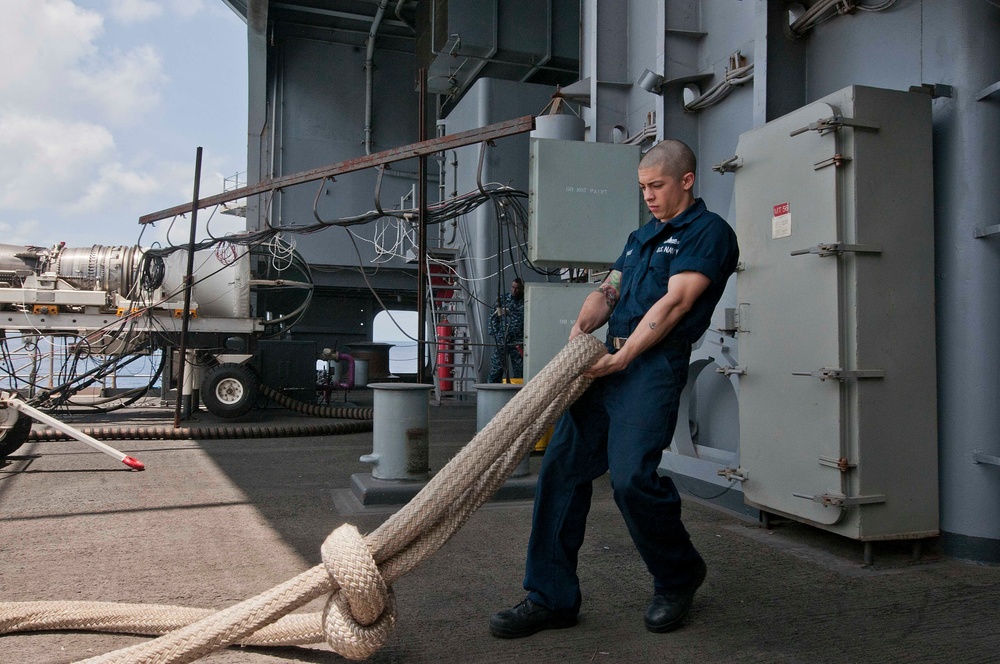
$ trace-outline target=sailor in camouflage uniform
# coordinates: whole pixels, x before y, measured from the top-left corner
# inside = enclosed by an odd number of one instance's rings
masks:
[[[504,378],[523,378],[523,335],[524,313],[524,282],[518,277],[512,282],[510,293],[499,296],[489,321],[488,332],[495,339],[496,347],[492,355],[488,383],[499,383]]]

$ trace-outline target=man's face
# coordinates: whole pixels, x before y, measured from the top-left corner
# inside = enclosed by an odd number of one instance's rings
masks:
[[[639,186],[645,202],[653,216],[660,221],[668,220],[678,215],[689,206],[693,198],[691,192],[694,181],[694,174],[689,172],[678,179],[664,172],[662,168],[639,168],[638,173]]]
[[[511,289],[511,294],[516,298],[520,298],[523,294],[523,287],[522,283],[516,281],[512,282]]]

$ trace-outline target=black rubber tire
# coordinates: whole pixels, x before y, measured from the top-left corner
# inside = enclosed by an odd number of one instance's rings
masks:
[[[0,458],[6,457],[11,455],[27,441],[32,427],[32,418],[20,413],[18,418],[10,429],[0,432]]]
[[[209,370],[202,381],[200,399],[210,413],[223,418],[235,418],[246,414],[256,405],[259,394],[259,380],[255,372],[247,366],[231,363],[223,363]]]

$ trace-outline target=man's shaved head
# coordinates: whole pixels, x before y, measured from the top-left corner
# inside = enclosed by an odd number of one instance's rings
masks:
[[[659,169],[665,174],[677,179],[681,178],[684,174],[689,172],[694,173],[696,169],[696,158],[692,150],[684,143],[678,140],[670,139],[665,139],[654,146],[644,154],[639,164],[639,169]]]

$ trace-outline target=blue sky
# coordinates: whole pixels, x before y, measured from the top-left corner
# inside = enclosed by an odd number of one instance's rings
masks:
[[[62,240],[70,246],[134,244],[139,237],[138,216],[191,200],[196,147],[203,146],[202,196],[222,191],[224,178],[246,170],[247,78],[246,25],[222,0],[4,0],[4,21],[0,28],[0,169],[0,243],[48,246]],[[242,228],[242,219],[217,215],[211,220],[213,234]],[[169,224],[162,221],[142,235],[143,246],[163,240]],[[169,232],[175,241],[185,241],[188,223],[184,220]]]

